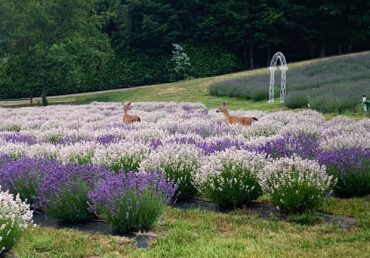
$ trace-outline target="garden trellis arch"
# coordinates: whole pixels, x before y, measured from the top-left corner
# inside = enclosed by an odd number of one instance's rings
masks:
[[[281,76],[280,99],[280,103],[285,101],[286,91],[286,72],[288,68],[285,56],[280,52],[276,52],[278,53],[275,53],[271,60],[269,69],[270,73],[269,97],[269,102],[274,102],[274,92],[275,76],[275,72],[277,69],[277,63],[279,60],[280,64]]]

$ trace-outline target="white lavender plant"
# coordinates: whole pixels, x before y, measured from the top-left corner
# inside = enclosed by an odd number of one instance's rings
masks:
[[[26,228],[33,224],[32,218],[33,214],[31,210],[29,205],[24,202],[20,199],[19,195],[15,196],[7,192],[2,192],[0,187],[0,254],[5,251],[9,250],[18,242]]]

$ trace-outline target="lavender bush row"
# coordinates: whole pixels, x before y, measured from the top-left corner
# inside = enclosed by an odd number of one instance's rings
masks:
[[[147,228],[151,226],[161,213],[165,204],[170,204],[176,198],[177,185],[166,180],[164,175],[154,172],[143,173],[123,172],[116,174],[104,166],[89,164],[63,164],[54,160],[24,158],[12,160],[2,156],[6,161],[0,171],[0,185],[4,185],[8,190],[17,195],[19,199],[31,204],[35,208],[41,209],[56,220],[67,222],[82,221],[91,218],[94,214],[100,216],[112,225],[118,232]]]
[[[160,155],[153,156],[141,167],[150,173],[151,169],[156,169],[162,171],[163,177],[176,183],[175,193],[168,191],[165,184],[160,184],[163,188],[154,187],[157,191],[162,191],[171,197],[164,198],[162,193],[156,200],[162,200],[167,204],[175,194],[179,199],[192,197],[198,191],[213,200],[221,206],[239,206],[257,198],[262,194],[262,185],[266,184],[268,167],[273,167],[275,163],[279,164],[280,160],[266,159],[266,155],[245,150],[229,149],[201,158],[193,145],[175,145],[161,149]],[[88,219],[93,215],[90,211],[98,212],[91,207],[89,211],[87,204],[89,192],[94,191],[96,185],[105,180],[112,180],[114,173],[105,167],[94,165],[62,164],[56,161],[23,158],[13,161],[9,161],[2,170],[1,183],[13,192],[21,196],[35,207],[39,207],[55,219],[66,221],[76,221]],[[129,180],[136,177],[132,172],[120,173],[118,178]],[[291,171],[294,175],[294,168],[303,162],[309,162],[296,158],[291,162]],[[136,182],[146,184],[145,177],[139,173],[141,179]],[[308,178],[308,183],[317,188],[317,181],[311,182],[312,178]],[[304,170],[315,174],[314,165]],[[291,185],[298,189],[307,181]],[[316,196],[321,196],[325,192],[320,188]],[[299,202],[293,204],[289,211],[295,210],[295,204],[298,208]],[[106,199],[103,203],[111,203],[108,197],[100,196]],[[110,206],[109,212],[114,213],[114,206]],[[115,189],[105,188],[107,194]],[[138,184],[137,188],[140,193],[143,187]],[[265,187],[265,192],[271,192],[271,189]],[[153,187],[149,180],[148,187]],[[298,191],[294,197],[299,198]],[[130,189],[133,184],[127,183]],[[291,176],[288,181],[295,179]],[[176,148],[182,149],[179,153]],[[128,189],[119,189],[123,192]],[[306,207],[312,207],[308,203]],[[298,211],[304,210],[299,207]],[[105,210],[104,214],[109,211]]]

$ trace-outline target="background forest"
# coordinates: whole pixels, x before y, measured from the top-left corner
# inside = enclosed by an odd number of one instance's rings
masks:
[[[228,73],[267,65],[272,54],[278,50],[285,54],[289,62],[331,55],[347,53],[369,49],[370,35],[370,0],[329,0],[313,1],[291,0],[256,0],[252,1],[188,0],[179,1],[161,0],[0,0],[0,98],[13,98],[65,94],[128,87],[181,80],[190,77],[201,77]],[[174,44],[179,44],[188,58],[189,65],[179,73],[173,56]]]

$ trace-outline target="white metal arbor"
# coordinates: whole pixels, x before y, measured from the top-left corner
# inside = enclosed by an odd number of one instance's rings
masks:
[[[268,68],[270,72],[270,76],[269,95],[269,102],[274,102],[274,92],[275,76],[275,72],[277,69],[277,62],[280,61],[281,79],[280,98],[280,102],[284,102],[285,101],[286,89],[286,72],[288,68],[285,56],[280,52],[278,52],[274,54],[270,63],[270,67]]]

